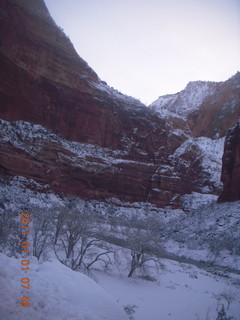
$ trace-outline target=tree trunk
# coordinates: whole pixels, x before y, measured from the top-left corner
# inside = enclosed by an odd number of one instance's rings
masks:
[[[132,277],[133,274],[135,270],[135,268],[136,267],[132,266],[128,275],[128,277]]]

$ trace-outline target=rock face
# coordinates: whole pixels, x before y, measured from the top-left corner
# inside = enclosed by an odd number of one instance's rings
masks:
[[[75,195],[87,199],[103,199],[111,197],[116,197],[124,201],[145,201],[153,203],[161,207],[168,205],[178,208],[181,204],[181,195],[193,192],[219,194],[220,168],[221,170],[220,156],[216,157],[216,148],[212,139],[202,138],[206,141],[190,138],[177,148],[171,156],[164,160],[164,144],[155,154],[155,158],[148,161],[148,155],[142,151],[142,160],[134,160],[134,156],[130,159],[130,153],[122,150],[100,147],[95,145],[69,141],[62,138],[41,126],[21,121],[11,122],[0,120],[0,174],[6,176],[22,176],[33,179],[42,184],[47,184],[54,191]],[[209,157],[201,147],[204,143],[209,144]],[[217,175],[217,179],[213,178],[213,173]],[[211,166],[215,169],[210,170]]]
[[[56,25],[50,17],[43,1],[39,0],[34,2],[22,0],[10,0],[2,3],[0,37],[1,90],[0,95],[1,102],[0,117],[5,120],[13,121],[18,120],[23,120],[34,123],[40,124],[67,139],[86,143],[90,143],[105,147],[124,149],[129,148],[126,144],[126,136],[134,141],[131,147],[131,156],[138,155],[138,149],[146,149],[151,158],[158,145],[162,130],[165,126],[165,121],[155,117],[153,112],[149,112],[147,108],[137,100],[118,93],[99,80],[94,71],[76,53],[70,41]],[[155,136],[151,133],[156,130]]]
[[[219,198],[219,202],[234,201],[240,200],[240,141],[240,119],[235,126],[231,129],[228,132],[224,148],[223,163],[221,179],[223,183],[223,190]]]
[[[91,198],[103,198],[112,196],[131,201],[146,201],[151,191],[151,178],[157,167],[167,162],[168,156],[185,140],[184,136],[171,134],[171,129],[165,121],[157,117],[137,100],[123,95],[110,88],[104,83],[100,81],[94,71],[78,56],[69,40],[52,20],[42,0],[31,1],[14,0],[2,2],[1,15],[0,42],[1,88],[0,95],[1,101],[0,118],[9,121],[23,120],[30,123],[39,124],[65,139],[83,144],[90,144],[104,148],[84,162],[80,156],[67,150],[57,141],[52,142],[42,137],[29,141],[20,128],[18,123],[10,123],[11,131],[6,132],[2,123],[2,133],[0,161],[2,175],[22,175],[50,185],[54,190]],[[113,150],[118,150],[119,162],[103,165],[102,153],[109,147]],[[168,199],[151,196],[151,200],[164,205]],[[26,150],[29,143],[33,146],[34,156]],[[33,145],[38,139],[42,139],[41,147]],[[15,143],[19,135],[22,147]],[[5,136],[10,134],[10,140],[4,141]],[[178,121],[180,127],[185,125],[182,121]],[[85,162],[83,167],[78,163]]]
[[[201,112],[197,108],[197,114],[189,116],[187,121],[182,116],[163,117],[145,106],[135,99],[121,94],[101,81],[93,70],[78,56],[69,40],[51,18],[43,0],[1,0],[0,21],[0,97],[1,101],[0,120],[0,175],[5,176],[22,176],[50,186],[53,190],[86,198],[104,199],[110,197],[116,197],[124,201],[146,201],[161,206],[171,205],[177,208],[180,204],[182,195],[193,192],[219,194],[221,187],[216,180],[211,178],[213,174],[219,175],[221,152],[217,153],[217,160],[207,156],[200,146],[197,132],[209,131],[201,118]],[[232,99],[232,86],[225,95],[222,104]],[[195,124],[197,118],[203,124],[200,130]],[[214,144],[210,141],[211,150],[215,150]],[[214,92],[219,90],[218,86],[213,85]],[[206,106],[206,98],[200,105]],[[216,164],[213,171],[212,167],[212,163]],[[215,94],[210,97],[214,101]],[[236,98],[239,92],[236,88]]]
[[[150,105],[150,108],[158,112],[167,118],[174,117],[182,117],[187,123],[192,136],[197,137],[205,136],[211,138],[218,137],[218,136],[222,137],[226,135],[228,129],[234,125],[240,116],[240,72],[236,72],[238,73],[225,82],[208,82],[200,81],[190,82],[185,89],[178,93],[161,97]]]
[[[225,82],[219,84],[218,90],[215,95],[209,96],[202,104],[199,109],[193,112],[188,118],[188,123],[194,137],[201,136],[214,137],[219,136],[221,137],[226,135],[228,129],[232,127],[240,117],[240,71],[237,74]]]

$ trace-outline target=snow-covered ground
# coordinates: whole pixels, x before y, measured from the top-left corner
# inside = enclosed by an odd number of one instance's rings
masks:
[[[2,293],[0,297],[0,320],[103,320],[123,320],[128,318],[123,309],[127,311],[130,319],[139,320],[171,320],[205,320],[208,313],[209,319],[216,319],[216,312],[218,304],[217,298],[224,292],[234,296],[234,300],[230,305],[227,315],[233,315],[235,320],[239,320],[240,310],[240,276],[229,274],[229,278],[222,278],[206,272],[193,266],[166,260],[161,260],[162,268],[158,271],[152,267],[151,274],[155,281],[148,281],[139,277],[127,278],[125,270],[125,256],[122,252],[118,269],[114,268],[111,272],[94,271],[97,283],[78,272],[73,271],[54,260],[49,262],[39,263],[35,258],[31,259],[30,270],[26,276],[21,269],[21,260],[13,258],[0,254],[0,285]],[[21,287],[20,278],[29,276],[31,286],[29,291]],[[31,307],[21,307],[21,298],[23,294],[30,298]],[[222,297],[219,305],[224,304],[227,310],[227,301]]]
[[[102,272],[96,272],[96,274],[99,284],[113,297],[122,305],[134,311],[132,315],[134,320],[163,320],[167,319],[176,320],[205,320],[209,312],[209,319],[216,319],[216,312],[218,303],[217,298],[221,293],[226,292],[231,293],[235,296],[235,300],[230,306],[228,314],[235,316],[235,319],[240,319],[240,291],[239,282],[240,276],[230,275],[230,278],[224,279],[213,275],[196,267],[189,265],[171,261],[163,260],[163,269],[159,270],[159,274],[155,273],[155,277],[156,281],[149,281],[138,278],[130,279],[120,275],[113,276]],[[220,301],[226,305],[226,301],[223,299]]]
[[[92,280],[79,272],[75,272],[60,263],[57,260],[40,264],[35,258],[31,258],[30,271],[21,271],[21,259],[10,258],[0,253],[0,286],[1,290],[0,301],[0,320],[116,320],[124,320],[128,319],[123,309],[108,293]],[[21,287],[21,278],[28,277],[30,280],[30,290]],[[30,298],[30,307],[21,307],[21,299],[23,295]]]

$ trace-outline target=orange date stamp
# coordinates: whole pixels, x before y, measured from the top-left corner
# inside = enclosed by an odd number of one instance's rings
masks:
[[[27,273],[30,269],[30,261],[28,257],[29,257],[30,249],[30,243],[26,240],[28,240],[28,236],[30,233],[30,213],[22,213],[24,212],[20,213],[21,233],[22,240],[20,245],[22,250],[21,261],[21,270],[26,272],[24,273]],[[27,295],[29,293],[30,287],[30,281],[29,277],[24,277],[22,278],[21,279],[21,287],[25,289],[26,289],[26,295],[24,293],[22,297],[20,305],[23,307],[30,307],[30,299]]]

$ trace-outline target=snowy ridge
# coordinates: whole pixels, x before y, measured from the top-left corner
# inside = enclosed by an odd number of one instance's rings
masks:
[[[171,94],[160,97],[148,107],[156,111],[162,115],[166,117],[175,115],[185,117],[195,110],[199,108],[204,101],[206,99],[211,96],[215,94],[217,90],[220,83],[207,82],[201,81],[196,81],[192,82],[189,82],[185,89],[180,92],[175,94]]]
[[[123,106],[126,108],[135,109],[135,110],[139,108],[142,109],[147,107],[139,100],[131,96],[129,96],[125,94],[123,94],[115,89],[107,85],[108,84],[101,80],[99,84],[95,83],[91,83],[92,87],[98,91],[98,92],[106,94],[111,98],[111,100],[116,102],[117,103],[122,103],[121,107]],[[101,98],[100,97],[96,98],[101,100]]]

